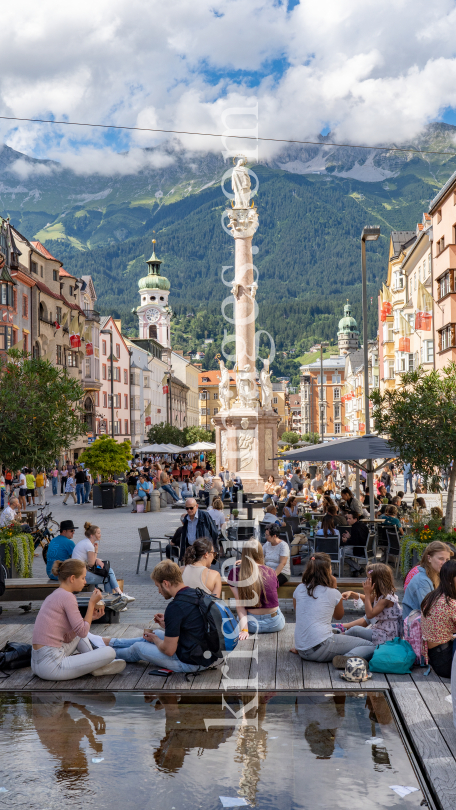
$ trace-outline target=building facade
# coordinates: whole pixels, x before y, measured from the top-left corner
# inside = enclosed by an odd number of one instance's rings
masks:
[[[294,393],[290,393],[289,398],[289,430],[296,432],[300,434],[301,432],[301,395]]]
[[[435,369],[439,370],[446,366],[449,362],[456,361],[456,218],[456,171],[432,201],[429,210],[432,226],[432,286],[434,302],[433,310],[434,320]]]
[[[0,218],[0,353],[6,353],[12,346],[17,345],[26,351],[30,351],[31,341],[32,319],[31,293],[34,283],[27,266],[22,259],[22,255],[16,243],[14,232],[9,220]]]
[[[96,411],[96,435],[104,434],[113,435],[118,441],[131,440],[130,395],[130,350],[121,332],[121,321],[108,316],[100,319],[100,347],[101,387],[98,393],[98,403]],[[111,395],[113,389],[114,421],[112,418]],[[113,385],[111,389],[111,366],[112,370]],[[112,364],[111,361],[111,337],[112,333]]]
[[[344,421],[344,405],[342,401],[342,391],[345,379],[345,355],[331,357],[323,360],[323,379],[321,383],[320,361],[305,365],[300,367],[301,381],[300,387],[301,407],[301,434],[314,432],[321,435],[321,422],[323,422],[324,438],[332,438],[342,436]]]
[[[221,377],[220,371],[199,371],[199,402],[200,406],[199,417],[199,426],[208,430],[212,430],[211,418],[219,412],[221,408],[221,404],[219,398],[219,385]],[[231,400],[235,399],[237,394],[236,385],[236,376],[234,371],[230,371],[230,388]]]
[[[166,421],[167,394],[163,391],[167,365],[161,358],[136,343],[125,338],[126,344],[130,351],[130,370],[131,438],[133,447],[140,447],[147,443],[147,434],[151,426]]]

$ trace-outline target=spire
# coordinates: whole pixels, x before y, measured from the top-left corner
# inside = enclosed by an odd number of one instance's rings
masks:
[[[163,262],[156,256],[155,249],[156,241],[153,237],[152,244],[152,254],[146,263],[148,266],[148,274],[139,280],[138,285],[140,291],[144,289],[160,289],[166,291],[170,289],[170,281],[160,273],[160,267]]]
[[[155,237],[152,241],[152,253],[150,257],[147,261],[148,269],[148,275],[160,275],[160,265],[162,264],[162,260],[158,259],[155,253],[155,248],[156,242]]]

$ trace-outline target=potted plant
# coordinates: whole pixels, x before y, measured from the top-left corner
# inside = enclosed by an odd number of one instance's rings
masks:
[[[239,510],[237,509],[233,509],[232,512],[232,514],[235,520],[237,519],[239,514]]]
[[[102,435],[91,446],[84,450],[79,459],[89,469],[93,476],[100,475],[101,483],[93,486],[93,506],[101,505],[105,510],[124,505],[124,483],[113,481],[114,476],[120,475],[128,469],[128,462],[131,457],[131,446],[128,440],[121,443],[106,435]]]

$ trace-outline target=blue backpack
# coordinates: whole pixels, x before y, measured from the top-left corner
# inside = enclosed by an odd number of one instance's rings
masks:
[[[190,653],[196,664],[201,665],[202,660],[213,658],[222,658],[224,653],[232,652],[238,644],[239,636],[238,623],[227,605],[220,599],[208,594],[197,588],[195,595],[186,593],[180,595],[179,599],[186,601],[198,607],[205,624],[205,635],[203,639],[195,639],[195,644]]]
[[[374,651],[373,656],[369,663],[369,671],[390,674],[409,674],[415,663],[416,656],[415,652],[410,643],[403,639],[396,637],[395,639],[387,641],[382,644],[377,645]]]

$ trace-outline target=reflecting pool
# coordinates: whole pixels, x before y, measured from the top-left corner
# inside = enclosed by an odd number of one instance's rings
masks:
[[[0,694],[0,807],[39,810],[131,808],[138,810],[217,810],[225,806],[250,806],[268,810],[335,810],[370,810],[374,808],[418,808],[424,796],[385,696],[381,693],[327,693],[207,694],[34,692],[33,694]],[[390,786],[419,788],[403,796]]]

